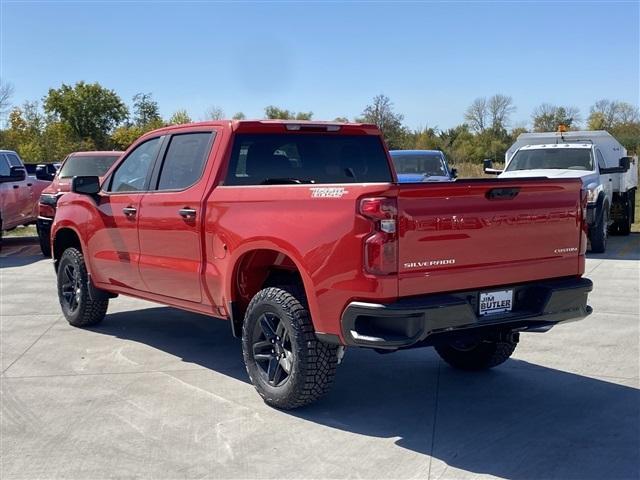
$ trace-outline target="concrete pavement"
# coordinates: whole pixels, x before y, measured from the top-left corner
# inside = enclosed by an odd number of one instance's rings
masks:
[[[281,412],[265,406],[250,384],[243,366],[239,342],[231,337],[227,323],[124,297],[112,301],[105,321],[97,328],[82,330],[69,326],[59,312],[51,263],[37,255],[37,244],[8,238],[0,256],[1,319],[0,328],[1,399],[0,474],[1,479],[62,478],[482,478],[547,479],[551,478],[634,479],[640,478],[640,398],[639,360],[640,234],[626,238],[612,237],[607,255],[589,255],[587,270],[596,287],[589,299],[595,314],[582,322],[559,326],[546,334],[523,334],[514,358],[493,371],[473,374],[458,372],[443,364],[430,348],[384,355],[364,350],[348,349],[332,392],[317,404],[294,412]]]

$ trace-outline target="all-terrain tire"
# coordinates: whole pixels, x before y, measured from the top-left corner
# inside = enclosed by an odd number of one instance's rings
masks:
[[[632,217],[633,217],[634,201],[633,192],[629,192],[627,196],[624,209],[625,211],[623,219],[614,223],[616,235],[626,236],[631,233]]]
[[[297,287],[284,286],[266,288],[258,292],[251,301],[247,309],[243,323],[242,334],[243,355],[248,375],[253,385],[268,405],[281,409],[293,409],[312,403],[329,391],[334,379],[337,365],[337,347],[324,343],[316,338],[304,295]],[[267,316],[278,323],[285,332],[287,339],[287,353],[290,371],[281,385],[270,384],[268,375],[255,357],[258,336],[263,335],[261,324]],[[266,337],[260,337],[263,344]]]
[[[513,353],[517,345],[517,341],[499,340],[482,340],[469,347],[461,348],[454,343],[449,344],[437,345],[435,348],[442,359],[454,368],[471,371],[476,371],[489,369],[497,366],[508,360]]]
[[[57,277],[59,300],[65,317],[69,324],[76,327],[89,327],[100,323],[106,315],[109,300],[107,294],[90,286],[88,273],[82,253],[78,249],[70,247],[65,250],[59,262]]]
[[[36,226],[38,236],[40,248],[42,253],[44,257],[49,258],[51,257],[51,253],[50,238],[48,231],[43,231],[37,223]]]
[[[605,253],[608,234],[608,208],[605,206],[603,211],[599,219],[589,233],[591,245],[591,251],[594,253]]]

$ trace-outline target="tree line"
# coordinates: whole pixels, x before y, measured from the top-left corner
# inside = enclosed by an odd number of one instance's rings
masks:
[[[125,149],[142,134],[165,125],[188,123],[193,121],[185,109],[176,110],[168,119],[162,118],[158,103],[150,93],[139,93],[133,96],[129,108],[115,91],[96,83],[87,83],[81,81],[73,85],[62,84],[59,88],[53,88],[39,101],[28,101],[19,106],[12,106],[13,87],[5,82],[0,82],[0,114],[7,117],[6,126],[0,130],[0,148],[15,150],[28,162],[36,163],[58,161],[73,151],[86,150]],[[506,150],[515,140],[518,135],[529,130],[522,126],[511,127],[512,116],[517,111],[512,97],[501,94],[475,99],[464,112],[464,122],[455,127],[441,130],[434,126],[412,129],[405,125],[403,115],[395,110],[391,98],[378,94],[353,121],[376,124],[382,132],[390,149],[438,149],[444,151],[453,163],[469,162],[479,163],[486,158],[501,160]],[[640,114],[637,106],[615,100],[603,99],[593,103],[585,120],[578,108],[568,105],[555,105],[544,103],[535,108],[531,116],[531,131],[555,131],[561,123],[569,129],[609,130],[632,154],[640,152]],[[264,108],[264,119],[313,120],[313,111],[292,111],[271,105]],[[219,120],[227,116],[219,106],[212,106],[205,111],[203,119]],[[232,119],[246,119],[243,112],[233,114]],[[350,121],[345,117],[337,117],[334,121]]]

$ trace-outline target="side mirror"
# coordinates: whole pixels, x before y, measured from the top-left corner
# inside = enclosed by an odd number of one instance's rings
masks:
[[[484,159],[483,162],[484,169],[493,169],[493,163],[492,159]]]
[[[604,174],[623,173],[627,172],[629,170],[631,161],[631,157],[622,157],[619,161],[619,166],[615,167],[600,168],[600,174]]]
[[[14,166],[10,167],[10,176],[12,179],[12,181],[22,181],[26,179],[26,171],[23,167],[17,166]]]
[[[629,170],[631,163],[631,157],[627,156],[626,157],[622,157],[619,162],[619,166],[624,169],[623,172],[625,172]]]
[[[451,177],[454,179],[458,177],[458,170],[455,168],[451,168]]]
[[[492,159],[485,159],[484,161],[483,159],[484,173],[487,174],[493,175],[497,175],[502,174],[503,170],[495,169],[493,167],[493,163]]]
[[[54,173],[51,173],[46,165],[38,165],[35,171],[35,175],[38,180],[51,181],[52,181],[55,175]]]
[[[82,194],[94,196],[100,192],[100,180],[98,176],[77,176],[73,178],[71,184],[71,192]]]

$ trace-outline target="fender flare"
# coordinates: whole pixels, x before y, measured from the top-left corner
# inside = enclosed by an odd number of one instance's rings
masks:
[[[224,286],[225,303],[228,305],[236,300],[233,297],[233,288],[234,282],[241,259],[245,254],[255,250],[271,250],[284,255],[291,259],[300,274],[307,299],[310,314],[313,322],[314,315],[318,310],[315,295],[309,294],[314,291],[315,287],[310,275],[303,265],[303,261],[300,254],[294,246],[288,243],[284,246],[281,240],[278,244],[272,241],[264,239],[252,240],[244,242],[235,249],[228,260],[229,267],[225,275]],[[233,317],[233,311],[228,311],[229,315]]]

